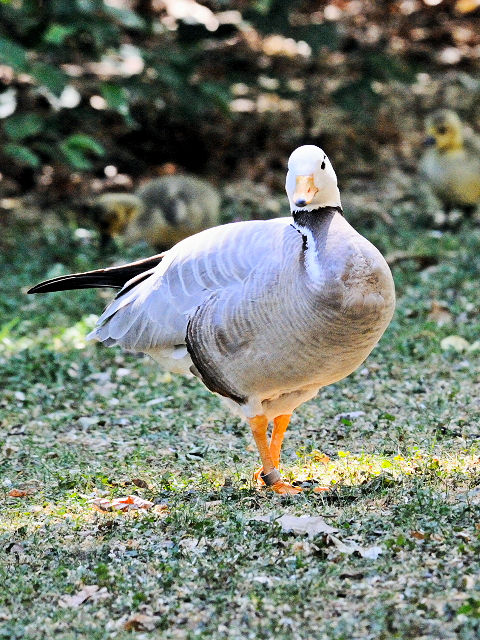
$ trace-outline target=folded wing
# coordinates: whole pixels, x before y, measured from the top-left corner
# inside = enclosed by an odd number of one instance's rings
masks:
[[[185,344],[187,326],[190,316],[211,296],[220,293],[224,296],[228,290],[242,289],[241,284],[254,272],[265,267],[266,262],[272,266],[272,255],[281,255],[280,243],[291,222],[289,217],[274,220],[241,222],[213,228],[185,239],[163,255],[162,260],[147,279],[136,284],[133,280],[128,282],[99,319],[97,328],[88,336],[110,346],[116,344],[128,349],[147,352],[168,349]]]

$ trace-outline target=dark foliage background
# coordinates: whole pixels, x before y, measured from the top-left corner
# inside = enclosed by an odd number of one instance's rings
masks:
[[[2,0],[0,7],[0,159],[1,167],[0,196],[10,196],[34,189],[50,201],[105,188],[105,166],[114,165],[118,185],[127,188],[138,179],[179,168],[207,176],[215,182],[233,176],[263,182],[273,189],[282,188],[284,160],[295,145],[307,141],[325,146],[343,176],[382,173],[394,166],[412,172],[419,152],[424,113],[441,105],[456,108],[473,126],[480,124],[480,40],[478,1],[400,0],[391,1],[329,0],[215,0],[200,3],[193,0]]]

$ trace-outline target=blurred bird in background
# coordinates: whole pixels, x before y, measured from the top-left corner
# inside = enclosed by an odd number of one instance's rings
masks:
[[[427,137],[424,143],[430,147],[425,151],[420,162],[420,172],[425,178],[435,197],[439,199],[442,211],[437,222],[441,224],[453,223],[473,214],[480,203],[480,137],[473,134],[467,135],[462,122],[457,114],[450,110],[438,110],[426,118],[426,129]]]
[[[128,244],[144,241],[160,250],[167,249],[186,237],[219,224],[220,208],[220,197],[216,189],[206,182],[195,177],[186,175],[167,175],[152,180],[139,188],[134,194],[113,192],[101,195],[96,201],[93,207],[93,214],[100,231],[102,248],[106,246],[115,238],[121,235]]]

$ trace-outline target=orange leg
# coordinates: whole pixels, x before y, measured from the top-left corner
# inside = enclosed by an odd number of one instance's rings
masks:
[[[276,493],[283,494],[296,494],[302,490],[282,481],[279,473],[274,462],[278,463],[283,437],[288,424],[287,416],[281,416],[274,421],[274,430],[272,433],[273,454],[271,449],[272,445],[269,446],[267,437],[268,421],[265,415],[259,415],[249,420],[252,431],[262,462],[262,472],[264,482],[272,488]]]
[[[285,433],[291,418],[291,414],[284,414],[286,415],[281,415],[274,418],[274,425],[272,431],[272,435],[269,448],[273,463],[276,468],[279,466],[281,449]],[[263,467],[260,467],[254,474],[254,478],[260,486],[265,485],[259,474],[263,473]]]
[[[291,418],[291,414],[279,415],[274,419],[274,423],[270,445],[270,452],[274,465],[278,468],[280,461],[280,455],[284,437]]]

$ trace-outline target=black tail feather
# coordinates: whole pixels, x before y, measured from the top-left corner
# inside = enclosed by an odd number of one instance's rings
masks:
[[[124,265],[90,271],[82,273],[72,274],[57,277],[40,283],[28,290],[27,294],[53,292],[58,291],[91,288],[122,288],[126,282],[138,275],[154,269],[161,261],[165,254],[159,254],[148,258]]]

